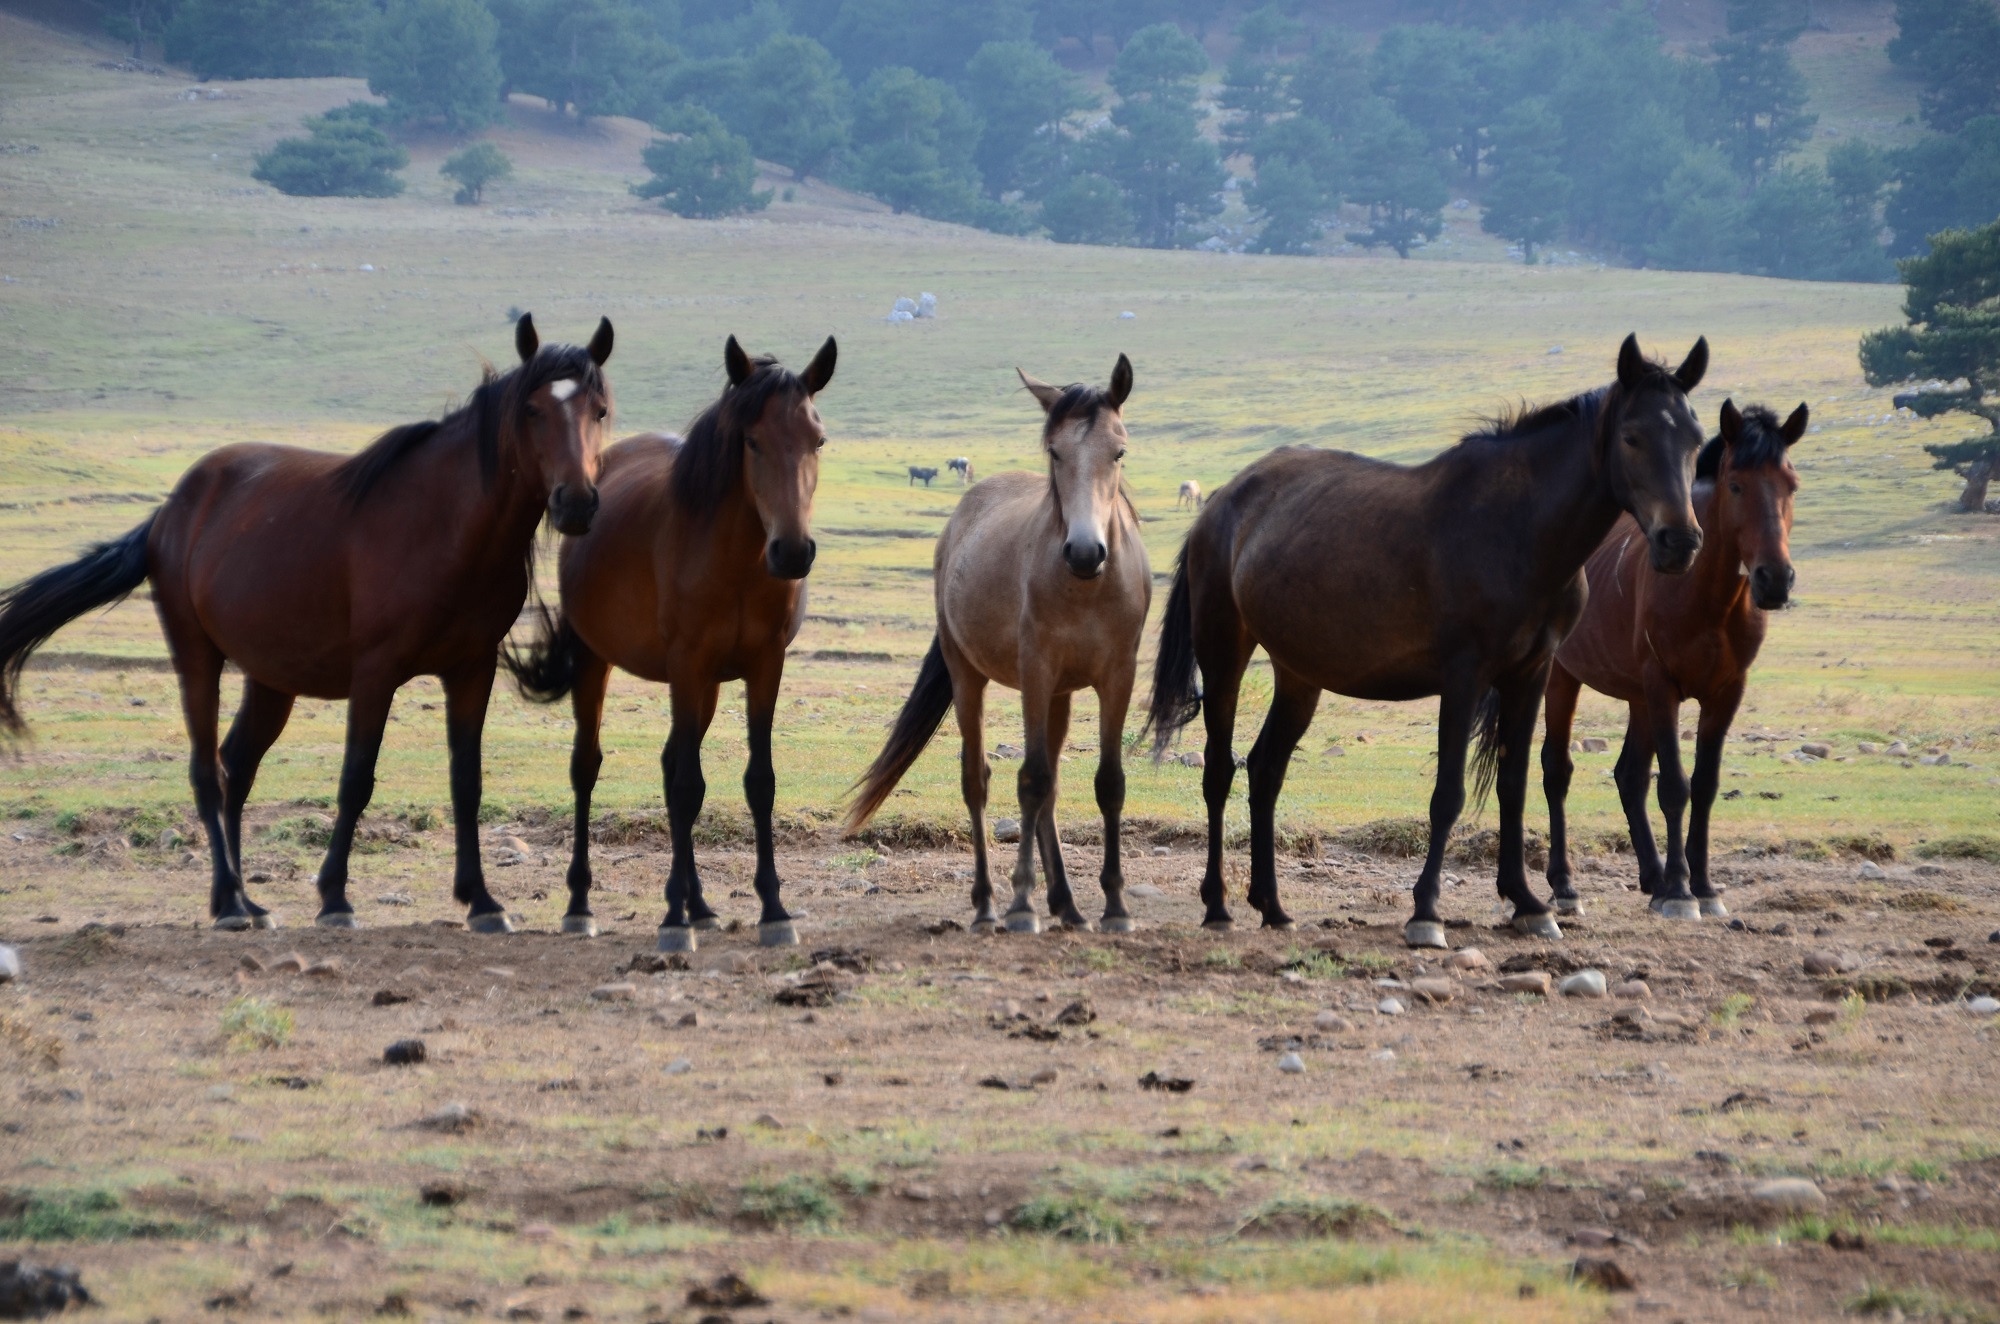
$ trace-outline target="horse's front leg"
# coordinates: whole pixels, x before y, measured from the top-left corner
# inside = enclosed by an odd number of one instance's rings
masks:
[[[1657,798],[1664,822],[1667,849],[1660,882],[1653,895],[1650,908],[1664,918],[1699,919],[1700,908],[1688,885],[1689,872],[1683,844],[1684,817],[1689,798],[1689,785],[1680,757],[1678,730],[1680,702],[1666,677],[1649,668],[1646,683],[1651,740],[1656,749],[1659,768]]]
[[[1545,731],[1541,757],[1544,790],[1549,816],[1549,852],[1546,873],[1557,913],[1582,914],[1583,906],[1574,886],[1567,836],[1566,799],[1575,769],[1570,747],[1581,681],[1555,661],[1545,692]]]
[[[1052,695],[1047,733],[1050,784],[1040,817],[1037,834],[1048,891],[1049,914],[1062,928],[1089,931],[1091,923],[1076,908],[1061,850],[1055,810],[1059,792],[1059,765],[1071,718],[1072,694]]]
[[[718,927],[714,912],[703,904],[693,850],[692,829],[704,803],[706,787],[699,758],[700,745],[717,705],[718,687],[710,682],[672,685],[672,717],[669,737],[662,753],[663,780],[669,816],[672,854],[665,894],[668,909],[658,932],[658,949],[666,952],[695,950],[694,930]]]
[[[504,909],[491,894],[483,877],[477,823],[482,795],[482,734],[497,662],[497,653],[486,658],[483,664],[443,679],[445,696],[456,853],[453,896],[468,907],[468,929],[480,933],[508,933],[514,931]]]
[[[330,843],[317,879],[322,908],[314,923],[322,927],[353,928],[360,927],[346,894],[350,854],[358,820],[372,798],[375,766],[397,682],[389,675],[356,675],[350,694],[343,766],[338,789],[337,814]]]
[[[784,653],[782,648],[773,650],[768,663],[745,678],[749,758],[743,781],[746,799],[753,822],[756,854],[755,890],[761,902],[759,941],[763,947],[796,946],[799,940],[792,919],[781,902],[781,882],[775,864],[772,819],[775,799],[776,781],[771,748],[772,728],[781,684]]]
[[[1697,732],[1696,755],[1691,787],[1691,808],[1686,847],[1691,891],[1704,918],[1727,918],[1728,910],[1713,886],[1708,870],[1708,840],[1711,815],[1719,784],[1719,770],[1726,738],[1744,691],[1740,678],[1731,689],[1702,701]]]
[[[1123,900],[1124,885],[1121,845],[1122,811],[1126,793],[1126,778],[1122,767],[1123,733],[1135,678],[1136,661],[1121,667],[1097,687],[1100,709],[1100,761],[1093,786],[1102,818],[1103,854],[1100,882],[1106,906],[1098,927],[1101,932],[1131,932],[1134,926]]]
[[[1045,667],[1031,664],[1023,668],[1022,687],[1026,750],[1017,783],[1021,817],[1016,862],[1011,878],[1014,896],[1003,922],[1009,932],[1034,933],[1041,930],[1032,902],[1035,851],[1045,809],[1052,800],[1055,785],[1054,758],[1049,745],[1051,711],[1054,704],[1053,679]]]
[[[584,937],[596,937],[598,930],[589,902],[593,879],[590,863],[590,827],[593,793],[602,766],[601,723],[610,670],[607,663],[579,643],[571,698],[575,727],[569,773],[574,799],[571,861],[565,878],[570,900],[560,926],[563,933]]]
[[[263,758],[284,730],[295,703],[294,696],[270,688],[246,677],[242,703],[221,748],[223,783],[222,819],[235,885],[234,907],[228,912],[232,922],[225,927],[238,927],[241,915],[249,915],[252,926],[262,929],[278,928],[278,918],[249,898],[242,882],[241,824],[243,811]]]
[[[1438,730],[1438,769],[1430,808],[1429,843],[1425,860],[1413,891],[1413,916],[1404,929],[1407,946],[1445,949],[1448,945],[1438,907],[1443,859],[1451,831],[1463,809],[1465,758],[1481,690],[1469,668],[1461,674],[1450,678],[1440,698]]]
[[[1559,937],[1561,932],[1547,905],[1534,895],[1526,876],[1524,810],[1535,720],[1549,677],[1547,665],[1499,687],[1497,734],[1499,745],[1496,784],[1499,805],[1500,833],[1496,885],[1500,896],[1516,907],[1512,922],[1517,930],[1538,936]]]
[[[1294,748],[1310,725],[1320,696],[1319,688],[1288,671],[1274,666],[1275,692],[1265,722],[1247,760],[1249,809],[1251,824],[1251,874],[1247,901],[1262,914],[1264,927],[1283,931],[1295,926],[1278,901],[1275,866],[1275,808]]]

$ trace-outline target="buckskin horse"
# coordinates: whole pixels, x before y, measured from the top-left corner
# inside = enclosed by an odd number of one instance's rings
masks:
[[[718,928],[716,913],[704,902],[691,836],[706,794],[699,753],[724,681],[745,680],[750,758],[742,783],[754,825],[761,944],[774,947],[798,942],[774,862],[772,818],[776,786],[770,740],[787,648],[805,619],[805,578],[817,554],[809,528],[825,432],[814,402],[834,374],[837,350],[831,336],[801,375],[766,357],[751,358],[731,335],[723,353],[728,383],[719,399],[694,420],[684,439],[654,434],[629,437],[605,451],[600,482],[602,506],[589,534],[566,540],[560,554],[561,613],[546,615],[538,642],[508,661],[526,697],[545,703],[570,694],[576,725],[570,770],[576,813],[563,932],[590,936],[597,931],[590,907],[589,812],[602,757],[600,729],[611,666],[671,686],[671,725],[661,760],[673,849],[658,947],[664,951],[694,951],[696,929]]]
[[[1073,692],[1092,687],[1100,706],[1099,763],[1094,789],[1103,820],[1103,932],[1129,931],[1118,837],[1125,791],[1121,745],[1152,583],[1134,507],[1124,489],[1122,465],[1129,444],[1121,412],[1132,386],[1132,367],[1121,353],[1106,389],[1080,384],[1059,388],[1019,374],[1045,412],[1041,443],[1049,461],[1047,473],[1008,472],[985,479],[966,494],[946,525],[934,555],[938,631],[884,748],[860,781],[844,830],[851,835],[866,825],[954,708],[962,739],[961,787],[970,815],[975,856],[974,931],[995,928],[984,814],[991,774],[983,750],[983,702],[991,679],[1022,692],[1027,747],[1018,782],[1022,826],[1006,929],[1034,933],[1041,926],[1030,902],[1038,841],[1048,882],[1050,914],[1066,928],[1088,929],[1068,886],[1055,819],[1058,760],[1067,734]]]
[[[1741,412],[1725,400],[1718,433],[1700,452],[1693,503],[1704,533],[1702,548],[1686,574],[1669,577],[1654,573],[1639,554],[1640,529],[1622,517],[1586,565],[1591,592],[1582,617],[1557,652],[1546,690],[1546,734],[1541,757],[1551,825],[1548,875],[1558,913],[1581,911],[1568,859],[1565,802],[1573,769],[1568,743],[1581,685],[1628,704],[1628,729],[1614,773],[1639,868],[1640,885],[1655,913],[1670,918],[1727,917],[1726,907],[1710,883],[1707,866],[1708,829],[1724,743],[1767,629],[1767,613],[1787,604],[1794,577],[1787,547],[1798,480],[1788,452],[1806,430],[1810,413],[1803,402],[1781,425],[1772,411],[1757,405]],[[1678,732],[1680,705],[1690,699],[1700,704],[1691,809],[1684,846],[1681,820],[1690,803],[1690,785],[1681,764]],[[1646,795],[1656,754],[1659,762],[1658,799],[1668,835],[1663,865],[1647,818]]]
[[[375,765],[395,690],[418,674],[443,680],[456,848],[454,890],[476,932],[508,932],[512,925],[484,882],[478,846],[482,730],[502,641],[521,612],[531,581],[533,541],[545,515],[565,534],[587,531],[597,507],[598,453],[612,401],[601,368],[612,352],[613,327],[603,319],[587,348],[541,344],[530,316],[515,325],[519,367],[487,377],[462,407],[439,420],[398,426],[352,457],[259,443],[225,447],[195,463],[160,507],[130,533],[0,594],[0,725],[17,734],[24,729],[16,704],[19,675],[30,653],[59,628],[84,612],[116,602],[148,580],[178,678],[191,746],[190,775],[211,858],[210,912],[218,929],[275,928],[277,918],[247,897],[242,877],[241,814],[262,758],[282,733],[298,695],[349,701],[346,741],[333,834],[317,879],[322,927],[357,927],[345,887],[356,824],[372,795]],[[218,751],[219,684],[226,660],[245,675],[242,704]]]
[[[1229,927],[1222,872],[1223,815],[1235,768],[1231,747],[1241,675],[1259,644],[1271,658],[1276,692],[1248,761],[1252,861],[1248,900],[1271,929],[1293,925],[1278,901],[1273,812],[1292,750],[1309,726],[1322,689],[1379,702],[1439,695],[1438,770],[1430,808],[1429,845],[1404,937],[1411,947],[1447,945],[1437,903],[1445,845],[1463,806],[1467,746],[1478,731],[1477,784],[1482,795],[1497,772],[1500,806],[1499,894],[1515,906],[1515,930],[1554,938],[1560,926],[1527,884],[1521,824],[1532,729],[1555,649],[1584,607],[1583,565],[1623,511],[1635,517],[1659,571],[1685,571],[1702,542],[1688,493],[1702,430],[1686,398],[1704,374],[1709,350],[1702,339],[1674,371],[1646,359],[1628,336],[1612,385],[1496,422],[1422,465],[1405,467],[1342,452],[1283,447],[1249,466],[1209,499],[1185,538],[1166,607],[1147,725],[1156,733],[1155,757],[1197,712],[1206,719],[1203,788],[1208,814],[1207,862],[1201,890],[1207,927]]]

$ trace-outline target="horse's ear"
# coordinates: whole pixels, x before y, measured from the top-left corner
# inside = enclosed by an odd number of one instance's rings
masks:
[[[611,355],[613,346],[613,328],[608,318],[600,317],[600,323],[587,348],[589,356],[595,364],[601,367]]]
[[[1719,429],[1721,438],[1727,447],[1733,448],[1740,442],[1743,418],[1733,403],[1733,398],[1725,400],[1721,408]]]
[[[1809,420],[1809,411],[1806,403],[1802,402],[1785,421],[1781,428],[1781,435],[1788,448],[1797,442],[1805,433]]]
[[[1708,366],[1709,351],[1705,336],[1699,338],[1684,361],[1675,371],[1674,376],[1684,394],[1693,392],[1704,377]]]
[[[725,344],[724,357],[725,367],[732,386],[740,386],[751,376],[754,369],[749,357],[732,334]]]
[[[1643,379],[1646,365],[1635,332],[1627,336],[1620,348],[1617,361],[1617,378],[1620,385],[1629,389],[1636,388]]]
[[[526,363],[533,359],[539,347],[539,338],[530,314],[523,313],[517,321],[515,341],[517,352],[522,362]]]
[[[829,336],[804,373],[803,380],[809,395],[817,395],[831,380],[834,374],[837,357],[837,347],[834,337]]]
[[[1062,389],[1031,377],[1017,366],[1017,373],[1026,389],[1032,394],[1046,411],[1051,410],[1062,394]]]
[[[1127,355],[1121,353],[1115,365],[1110,378],[1108,398],[1113,410],[1122,410],[1122,406],[1130,394],[1133,384],[1133,371]]]

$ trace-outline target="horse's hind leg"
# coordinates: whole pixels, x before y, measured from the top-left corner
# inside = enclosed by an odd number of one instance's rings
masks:
[[[1662,813],[1667,840],[1667,850],[1661,880],[1653,896],[1651,908],[1663,917],[1695,919],[1700,917],[1700,908],[1688,886],[1688,869],[1682,838],[1684,816],[1689,798],[1689,785],[1681,763],[1678,734],[1680,704],[1663,675],[1648,675],[1646,706],[1659,765],[1657,800]]]
[[[1136,659],[1098,686],[1100,713],[1100,760],[1094,788],[1103,823],[1103,860],[1099,882],[1105,898],[1105,911],[1098,925],[1101,932],[1130,932],[1134,926],[1123,900],[1124,885],[1121,845],[1122,811],[1126,793],[1126,779],[1122,765],[1124,727],[1135,677]]]
[[[481,663],[443,679],[444,684],[455,842],[454,898],[468,907],[468,928],[476,933],[508,933],[514,931],[503,907],[493,898],[484,880],[478,836],[480,807],[483,791],[481,748],[484,724],[495,674],[497,654],[489,654]]]
[[[255,919],[243,903],[241,880],[231,853],[223,818],[223,787],[218,755],[219,686],[224,657],[213,641],[193,627],[181,631],[163,601],[161,611],[180,684],[184,719],[190,739],[189,775],[199,818],[209,842],[211,857],[210,913],[217,929],[244,930],[251,928]]]
[[[715,710],[719,688],[709,682],[672,686],[672,725],[661,757],[672,843],[672,860],[666,888],[667,913],[662,922],[659,942],[660,950],[692,950],[691,928],[717,928],[716,916],[703,902],[693,852],[692,829],[704,803],[706,787],[700,764],[700,744]]]
[[[1726,918],[1728,911],[1712,885],[1708,870],[1708,835],[1711,812],[1718,788],[1720,763],[1726,737],[1744,690],[1740,680],[1730,689],[1701,703],[1691,795],[1692,804],[1686,846],[1691,889],[1703,917]]]
[[[1650,823],[1647,801],[1650,786],[1654,749],[1643,703],[1633,703],[1630,710],[1626,737],[1614,770],[1614,779],[1627,820],[1629,837],[1637,863],[1641,892],[1649,896],[1654,895],[1661,885],[1663,869]]]
[[[1549,937],[1559,936],[1559,929],[1549,917],[1551,909],[1533,894],[1526,877],[1524,811],[1535,718],[1549,677],[1545,667],[1499,687],[1497,737],[1500,746],[1496,785],[1499,806],[1500,834],[1496,885],[1502,898],[1514,904],[1513,924],[1516,930]]]
[[[1546,873],[1557,913],[1582,913],[1582,903],[1574,887],[1567,839],[1566,798],[1572,780],[1574,764],[1569,750],[1581,682],[1556,661],[1545,692],[1545,734],[1541,757],[1544,790],[1549,814],[1549,849]]]
[[[1405,930],[1405,942],[1412,947],[1447,947],[1442,921],[1437,910],[1443,859],[1449,836],[1464,806],[1464,765],[1480,691],[1472,670],[1468,667],[1457,676],[1449,676],[1439,703],[1437,774],[1430,806],[1429,842],[1425,862],[1413,891],[1414,913]]]
[[[781,648],[772,651],[766,664],[746,678],[746,704],[749,759],[743,781],[747,804],[752,817],[756,854],[756,868],[753,885],[761,903],[759,942],[766,947],[797,945],[798,939],[791,917],[782,905],[780,880],[775,864],[772,818],[775,800],[776,780],[771,751],[772,731],[781,682],[784,653]]]
[[[561,925],[563,933],[587,937],[596,936],[597,928],[589,903],[592,878],[589,856],[591,806],[594,789],[602,765],[601,722],[610,669],[604,661],[579,643],[577,648],[575,682],[570,693],[575,727],[570,769],[574,805],[573,814],[572,857],[565,879],[570,898]]]
[[[1054,699],[1052,678],[1036,669],[1023,667],[1022,688],[1026,749],[1017,784],[1021,814],[1020,837],[1016,861],[1011,877],[1014,895],[1003,921],[1009,932],[1039,932],[1040,924],[1033,907],[1034,857],[1044,811],[1054,799],[1054,756],[1049,747],[1050,716]]]
[[[1205,737],[1202,788],[1207,814],[1207,854],[1200,894],[1204,906],[1203,928],[1226,931],[1233,923],[1227,908],[1223,875],[1224,815],[1234,776],[1233,733],[1242,675],[1254,644],[1244,633],[1233,603],[1225,600],[1220,607],[1196,614],[1194,640],[1198,666],[1206,683],[1202,703]]]
[[[353,928],[359,926],[346,895],[349,859],[358,820],[373,796],[375,768],[396,685],[388,676],[357,677],[351,689],[343,764],[338,793],[337,814],[332,837],[317,880],[322,908],[314,923],[323,927]]]
[[[1048,794],[1039,818],[1037,837],[1047,883],[1050,916],[1066,929],[1090,930],[1090,923],[1076,908],[1062,853],[1056,821],[1056,805],[1059,795],[1059,764],[1071,717],[1072,695],[1062,694],[1051,697],[1047,742],[1050,779]]]
[[[990,772],[983,746],[983,703],[988,681],[967,662],[945,632],[940,630],[941,649],[951,678],[955,718],[961,734],[961,790],[969,815],[974,854],[974,880],[970,898],[975,912],[971,930],[981,933],[992,932],[998,922],[993,910],[985,813],[990,787]]]
[[[1275,867],[1275,808],[1293,750],[1311,724],[1321,690],[1286,670],[1274,666],[1275,692],[1266,720],[1247,760],[1249,803],[1251,826],[1251,872],[1248,902],[1262,913],[1265,927],[1282,930],[1294,927],[1278,901]]]
[[[238,881],[236,897],[242,913],[248,914],[256,928],[277,928],[277,918],[249,898],[242,885],[241,817],[262,759],[284,730],[294,705],[294,697],[246,678],[242,702],[220,751],[224,780],[223,822],[230,860]]]

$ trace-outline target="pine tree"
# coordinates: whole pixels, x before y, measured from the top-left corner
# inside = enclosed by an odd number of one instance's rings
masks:
[[[478,205],[482,200],[484,187],[489,183],[509,177],[512,172],[512,162],[501,149],[491,142],[479,142],[452,154],[441,165],[439,173],[457,182],[460,186],[453,200],[461,205]]]
[[[1534,265],[1536,248],[1553,242],[1563,230],[1571,183],[1560,169],[1561,125],[1546,99],[1534,98],[1515,104],[1494,127],[1492,155],[1494,177],[1486,192],[1482,229],[1520,244],[1525,265]]]
[[[1721,104],[1728,118],[1728,147],[1735,167],[1755,185],[1787,153],[1808,139],[1818,118],[1803,111],[1809,94],[1804,78],[1792,61],[1789,47],[1806,27],[1804,0],[1732,0],[1728,13],[1729,36],[1714,43]]]
[[[756,164],[747,141],[731,132],[714,113],[688,104],[665,111],[657,125],[665,135],[646,146],[642,157],[653,178],[632,188],[637,197],[657,198],[663,207],[686,217],[710,218],[764,209],[772,198],[771,190],[755,191]]]
[[[1348,232],[1347,239],[1367,247],[1388,246],[1406,260],[1412,247],[1437,236],[1443,227],[1440,212],[1449,195],[1432,153],[1427,150],[1423,134],[1378,99],[1356,114],[1354,128],[1347,138],[1349,178],[1346,194],[1349,201],[1369,208],[1369,229]]]
[[[477,128],[499,118],[502,75],[496,48],[498,25],[481,0],[393,0],[375,24],[368,43],[367,66],[370,91],[387,99],[391,113],[400,121],[436,121],[457,132]]]

